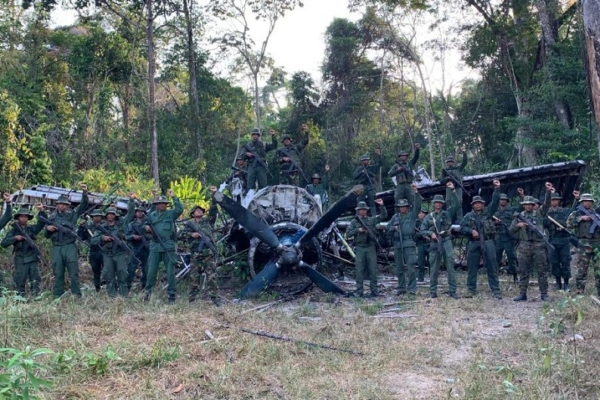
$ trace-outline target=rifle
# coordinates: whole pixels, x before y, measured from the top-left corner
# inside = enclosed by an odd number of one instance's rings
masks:
[[[149,244],[144,234],[140,231],[140,227],[137,224],[131,223],[131,226],[133,230],[136,235],[140,236],[142,243],[143,247],[148,250],[149,248]]]
[[[197,229],[192,225],[188,223],[187,222],[186,227],[190,228],[193,232],[200,234],[201,241],[200,242],[197,248],[197,250],[199,253],[202,249],[205,244],[217,258],[219,254],[217,249],[213,242],[202,232]]]
[[[439,255],[443,254],[443,252],[441,240],[442,237],[438,227],[437,226],[437,222],[433,214],[431,215],[433,222],[433,223],[436,233],[437,238],[436,242],[437,246],[437,251]]]
[[[549,242],[548,238],[540,231],[538,227],[533,224],[530,220],[524,217],[519,213],[520,214],[516,214],[516,218],[521,221],[525,223],[529,228],[530,230],[540,236],[543,240],[547,246],[553,250],[555,249],[553,245]]]
[[[551,216],[547,216],[548,219],[557,226],[569,234],[569,241],[573,246],[578,247],[579,243],[578,239],[574,234],[574,233],[569,230],[553,218]]]
[[[379,242],[376,237],[366,224],[365,224],[363,220],[357,216],[358,217],[355,217],[366,231],[369,238],[375,242],[376,246],[380,251],[382,248],[381,244]]]
[[[479,216],[477,218],[473,218],[473,220],[477,229],[479,241],[479,243],[483,257],[484,266],[486,262],[486,251],[484,233],[483,224]]]
[[[44,259],[40,248],[39,247],[26,231],[27,230],[23,229],[18,222],[14,222],[13,225],[20,235],[24,237],[26,242],[35,252],[40,262],[44,264],[46,264]]]
[[[398,239],[398,241],[400,245],[400,249],[402,256],[402,261],[403,265],[406,265],[406,263],[404,255],[404,251],[402,235],[401,228],[402,227],[401,224],[396,224],[398,225],[394,225],[394,228],[398,228],[396,229],[398,230],[394,229],[395,233],[395,235]]]
[[[492,216],[492,219],[501,223],[505,228],[508,234],[511,238],[514,238],[514,235],[510,232],[509,225],[500,218],[496,217],[497,216]]]
[[[373,186],[373,182],[365,165],[361,163],[362,169],[363,167],[363,172],[364,172],[368,180],[370,186]]]
[[[148,227],[150,228],[153,239],[154,239],[162,246],[166,253],[168,255],[172,262],[177,263],[177,260],[173,260],[172,252],[168,251],[167,250],[166,246],[162,237],[156,233],[155,229],[149,224]]]
[[[63,233],[79,242],[84,244],[85,246],[90,247],[90,244],[83,240],[71,229],[65,226],[56,223],[46,218],[41,216],[38,213],[38,219],[43,222],[48,226],[53,226],[61,233]]]
[[[254,161],[257,162],[264,167],[269,175],[273,178],[273,176],[270,171],[269,172],[268,166],[264,160],[257,154],[255,152],[252,148],[249,147],[249,143],[244,144],[244,149],[248,152],[253,154],[255,159]]]
[[[116,247],[120,247],[124,250],[140,265],[142,261],[137,258],[134,252],[124,241],[119,238],[113,233],[100,224],[95,228],[111,238],[113,242],[113,251]]]
[[[461,182],[453,175],[447,172],[447,177],[449,178],[462,189],[464,193],[466,193],[469,197],[473,197],[471,195]],[[446,171],[448,170],[444,170]]]
[[[588,210],[580,204],[579,204],[577,208],[580,212],[587,216],[591,218],[593,222],[591,226],[590,225],[589,233],[593,235],[595,228],[600,226],[600,217],[596,212]]]
[[[297,171],[298,171],[307,183],[311,182],[307,179],[307,178],[302,169],[294,160],[290,155],[288,151],[285,147],[282,147],[278,150],[281,152],[288,158],[290,159],[290,168],[286,171],[280,171],[283,173],[291,174],[296,172]],[[296,170],[291,170],[293,166]]]

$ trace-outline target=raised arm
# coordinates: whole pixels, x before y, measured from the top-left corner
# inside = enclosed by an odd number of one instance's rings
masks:
[[[89,201],[88,196],[88,190],[87,185],[82,183],[80,187],[82,191],[82,196],[80,204],[78,206],[75,211],[75,221],[71,222],[76,223],[77,218],[79,218],[88,208]]]

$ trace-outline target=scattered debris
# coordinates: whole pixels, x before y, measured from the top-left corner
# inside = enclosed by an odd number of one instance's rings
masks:
[[[600,299],[597,299],[599,298],[593,295],[590,296],[590,297],[592,300],[593,301],[599,306],[600,306]]]
[[[371,316],[371,318],[409,318],[418,317],[418,315],[416,314],[378,314],[380,315]]]
[[[183,389],[183,384],[179,384],[175,389],[173,389],[172,393],[175,394],[176,394],[182,391]]]
[[[585,339],[582,335],[578,334],[574,334],[568,337],[567,337],[565,341],[568,343],[570,342],[581,341],[585,340]]]
[[[319,321],[323,318],[319,317],[298,317],[299,320],[303,321],[314,322]]]
[[[504,321],[502,325],[503,328],[507,328],[512,326],[512,323],[507,321]]]

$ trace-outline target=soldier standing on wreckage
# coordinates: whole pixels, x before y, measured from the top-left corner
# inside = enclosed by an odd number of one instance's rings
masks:
[[[600,269],[599,265],[600,259],[600,226],[596,225],[591,217],[582,211],[576,210],[569,215],[567,222],[567,227],[573,230],[575,235],[579,240],[579,245],[577,249],[578,256],[577,265],[577,273],[576,278],[577,294],[583,294],[585,289],[590,264],[593,264],[592,268],[594,272],[597,295],[600,296]],[[581,195],[579,200],[580,204],[588,213],[592,214],[596,213],[593,207],[595,201],[591,194],[586,193]]]
[[[327,190],[329,183],[329,178],[330,166],[325,164],[325,168],[324,181],[318,173],[313,174],[311,178],[312,183],[306,186],[305,189],[308,193],[314,196],[318,195],[321,201],[322,209],[323,212],[327,211],[329,204],[329,200]]]
[[[459,204],[454,185],[452,182],[446,182],[446,200],[440,195],[435,195],[432,201],[434,209],[430,214],[426,216],[422,223],[421,234],[431,240],[429,251],[430,269],[430,298],[437,298],[437,288],[440,269],[440,264],[442,259],[447,270],[449,290],[448,294],[450,298],[458,299],[457,291],[456,276],[454,265],[454,251],[451,239],[452,216]],[[448,205],[447,210],[443,209],[447,201]]]
[[[453,215],[453,221],[461,221],[463,217],[462,211],[463,195],[462,189],[464,170],[468,162],[467,153],[465,148],[461,146],[462,160],[461,164],[455,165],[455,158],[451,155],[446,158],[445,162],[445,166],[442,170],[442,176],[439,182],[443,184],[451,180],[456,188],[456,193],[458,197],[460,206],[456,210],[456,215]]]
[[[3,199],[6,206],[4,213],[0,219],[0,232],[10,221],[12,217],[12,213],[11,198],[9,193],[3,193]],[[3,292],[3,275],[0,269],[0,297]]]
[[[362,193],[358,198],[358,202],[366,202],[370,209],[372,215],[376,214],[375,204],[376,186],[375,188],[376,180],[376,176],[382,164],[382,157],[380,149],[376,149],[375,154],[377,155],[376,164],[371,165],[371,159],[368,154],[364,154],[360,159],[361,165],[356,168],[353,174],[353,178],[356,184],[363,185],[364,189]]]
[[[212,252],[210,247],[215,245],[213,234],[213,230],[216,219],[217,209],[215,202],[211,201],[208,218],[205,215],[206,209],[196,204],[189,213],[190,219],[185,222],[184,227],[178,234],[179,239],[187,242],[190,248],[192,268],[190,272],[191,281],[190,285],[189,300],[190,303],[197,300],[203,280],[206,282],[207,278],[207,273],[214,274],[216,267],[216,255]],[[218,189],[213,186],[209,188],[213,195]]]
[[[146,285],[148,272],[148,262],[150,247],[150,243],[152,236],[143,227],[148,224],[146,207],[142,205],[135,206],[135,212],[133,220],[127,225],[126,236],[127,240],[133,251],[136,258],[130,257],[128,268],[127,286],[130,290],[136,275],[136,271],[138,267],[138,263],[135,258],[139,260],[139,267],[142,273],[140,284],[140,290],[144,290]]]
[[[559,207],[562,198],[559,193],[553,192],[551,198],[551,205],[548,211],[545,225],[548,231],[550,243],[553,245],[554,249],[549,248],[548,253],[552,274],[555,278],[556,282],[553,289],[569,291],[569,282],[571,275],[570,233],[560,227],[550,220],[550,217],[564,227],[566,227],[568,217],[576,208],[578,204],[579,192],[575,191],[573,194],[575,198],[573,205],[569,208]]]
[[[14,215],[15,220],[14,224],[18,224],[18,227],[13,225],[12,229],[7,234],[0,244],[3,247],[13,246],[14,262],[14,269],[13,278],[17,292],[20,296],[25,297],[27,280],[29,280],[31,288],[31,293],[34,297],[40,295],[40,287],[41,277],[39,269],[39,250],[29,244],[23,233],[25,233],[35,242],[36,235],[43,230],[45,223],[40,220],[34,225],[28,226],[28,221],[34,217],[27,207],[23,207]],[[47,218],[42,204],[35,205],[42,217]]]
[[[509,230],[518,235],[519,241],[519,245],[518,249],[519,253],[518,265],[519,271],[519,284],[520,294],[513,299],[515,301],[527,301],[527,292],[529,285],[530,275],[536,272],[538,276],[538,284],[542,301],[549,301],[547,276],[549,269],[548,258],[545,237],[541,236],[533,230],[524,222],[518,218],[514,218]],[[535,199],[531,196],[526,196],[521,203],[525,210],[518,214],[522,219],[526,219],[537,228],[540,233],[545,234],[544,229],[544,220],[550,206],[551,193],[555,191],[550,182],[545,183],[546,190],[545,201],[540,209],[534,211]]]
[[[397,296],[405,295],[408,291],[408,295],[415,296],[417,287],[415,268],[417,262],[417,258],[415,236],[416,234],[415,229],[417,221],[417,215],[421,208],[422,202],[422,198],[418,193],[416,184],[412,184],[411,187],[413,194],[414,204],[409,204],[408,199],[401,199],[396,202],[396,208],[397,212],[388,223],[388,232],[393,237],[394,256],[396,271],[398,282]]]
[[[496,226],[496,239],[495,243],[496,249],[496,262],[499,268],[501,263],[504,251],[506,253],[507,259],[506,273],[513,276],[514,284],[518,279],[516,248],[516,237],[508,230],[515,214],[513,213],[522,211],[522,207],[510,207],[508,204],[510,200],[508,196],[504,193],[500,193],[498,209],[494,214],[493,219]],[[522,188],[518,188],[517,192],[521,202],[523,199],[524,193]],[[500,190],[500,186],[496,186],[495,190]]]
[[[309,142],[309,129],[307,124],[302,124],[302,130],[304,137],[300,144],[292,145],[293,140],[290,135],[285,134],[282,138],[283,147],[277,150],[276,155],[277,162],[280,168],[279,176],[279,183],[298,186],[301,179],[302,172],[298,167],[300,164],[300,154]]]
[[[77,233],[79,237],[82,241],[86,241],[90,244],[88,256],[88,261],[92,270],[94,285],[96,292],[100,291],[102,282],[103,256],[99,244],[91,244],[90,241],[94,234],[97,227],[101,224],[104,215],[99,209],[94,209],[89,215],[92,219],[91,221],[85,220],[79,225]]]
[[[368,271],[370,282],[371,297],[375,297],[379,296],[377,285],[377,251],[376,244],[369,232],[374,235],[376,234],[376,225],[387,218],[387,212],[382,199],[378,199],[374,202],[380,206],[381,214],[369,218],[367,215],[369,208],[365,202],[360,201],[355,209],[357,215],[352,220],[346,232],[347,238],[354,238],[354,243],[356,256],[355,260],[356,270],[356,279],[357,289],[354,294],[359,297],[363,297],[364,270]],[[363,222],[367,229],[363,228]]]
[[[260,140],[261,130],[256,128],[251,132],[252,139],[244,148],[245,153],[244,157],[247,163],[248,175],[247,190],[254,190],[257,184],[259,190],[267,186],[267,168],[259,162],[258,159],[259,158],[266,163],[266,153],[277,148],[277,141],[275,137],[275,132],[272,128],[269,132],[271,135],[271,144],[266,144]]]
[[[64,294],[65,276],[65,272],[69,273],[71,293],[78,297],[82,296],[79,284],[79,275],[78,250],[75,242],[76,233],[73,231],[73,235],[68,235],[60,231],[53,225],[48,224],[44,233],[45,237],[50,239],[52,243],[51,256],[51,260],[54,277],[53,295],[58,298]],[[82,191],[81,202],[75,210],[69,210],[70,202],[67,196],[61,195],[56,201],[56,211],[49,216],[48,220],[53,224],[60,225],[68,229],[74,230],[78,219],[85,211],[88,207],[87,185],[79,184]]]
[[[90,242],[95,245],[100,246],[103,256],[104,273],[105,285],[108,296],[113,298],[117,296],[117,292],[116,287],[118,286],[119,295],[124,298],[128,297],[129,289],[127,284],[128,270],[128,256],[127,249],[116,243],[111,235],[125,243],[127,226],[133,218],[135,210],[135,195],[129,192],[128,212],[124,219],[120,220],[117,209],[112,207],[107,208],[105,212],[105,220],[96,230]]]
[[[414,171],[415,166],[418,161],[420,152],[420,144],[416,142],[413,158],[408,162],[409,151],[400,151],[398,154],[398,159],[389,171],[387,176],[396,178],[396,187],[394,197],[395,202],[401,199],[407,199],[412,205],[414,201],[412,198],[414,194],[411,186],[414,181]]]

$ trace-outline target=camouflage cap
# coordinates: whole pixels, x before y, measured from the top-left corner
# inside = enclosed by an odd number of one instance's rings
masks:
[[[160,195],[162,196],[158,196],[153,200],[153,204],[168,204],[169,202],[168,198],[165,196]]]
[[[503,193],[501,193],[499,197],[500,200],[510,200],[510,199],[507,194]]]
[[[321,180],[322,179],[320,175],[318,173],[314,173],[311,177],[311,181],[313,179],[317,179]]]
[[[398,152],[398,156],[407,156],[411,153],[410,152],[405,150],[401,150]]]
[[[445,162],[455,162],[455,160],[454,156],[450,155],[451,156],[447,156],[445,160]]]
[[[71,203],[68,197],[64,195],[60,195],[56,201],[54,202],[57,204],[65,204],[70,205]]]
[[[360,157],[360,161],[370,160],[371,159],[369,155],[368,154],[364,154]]]
[[[100,217],[104,217],[104,214],[98,209],[94,209],[89,215],[90,217],[94,217],[98,216]]]
[[[290,135],[286,134],[285,133],[282,137],[282,142],[286,140],[288,140],[293,141],[292,137]]]
[[[17,218],[21,215],[25,215],[29,218],[27,219],[30,220],[33,218],[33,214],[30,211],[28,207],[24,206],[22,206],[14,216],[14,219],[19,219]]]
[[[581,195],[579,200],[580,202],[584,201],[588,201],[595,202],[594,197],[593,199],[592,194],[589,193],[585,193]]]
[[[254,128],[251,133],[251,135],[257,135],[261,136],[262,130],[258,128]]]
[[[553,194],[552,192],[551,198],[552,200],[556,199],[561,200],[562,198],[562,197],[559,193],[555,192]]]
[[[445,200],[443,196],[438,194],[437,196],[436,194],[432,200],[433,203],[437,202],[445,204]]]
[[[237,155],[235,160],[237,161],[238,160],[244,160],[244,158],[242,154],[239,154]]]
[[[428,214],[429,212],[430,211],[425,208],[421,208],[420,211],[421,213]]]
[[[541,205],[543,203],[537,198],[535,198],[533,199],[535,204]]]
[[[485,202],[481,196],[474,196],[470,204],[473,205],[475,203],[479,202],[485,204]]]
[[[119,215],[117,209],[113,207],[106,208],[105,215],[112,214],[116,216],[118,216]]]
[[[365,209],[367,210],[371,208],[365,203],[367,202],[362,201],[360,202],[358,202],[357,207],[354,209],[357,210]]]
[[[206,213],[206,209],[203,207],[199,205],[195,205],[190,211],[189,216],[192,217],[195,211],[199,209],[203,211],[203,213]]]
[[[525,196],[523,200],[520,204],[523,205],[528,205],[526,204],[534,205],[535,203],[535,198],[532,196]]]
[[[396,204],[396,207],[405,207],[410,206],[410,205],[407,200],[408,199],[399,199]]]
[[[147,213],[147,208],[143,205],[138,205],[140,206],[136,206],[135,209],[136,213],[138,211],[145,213]]]

